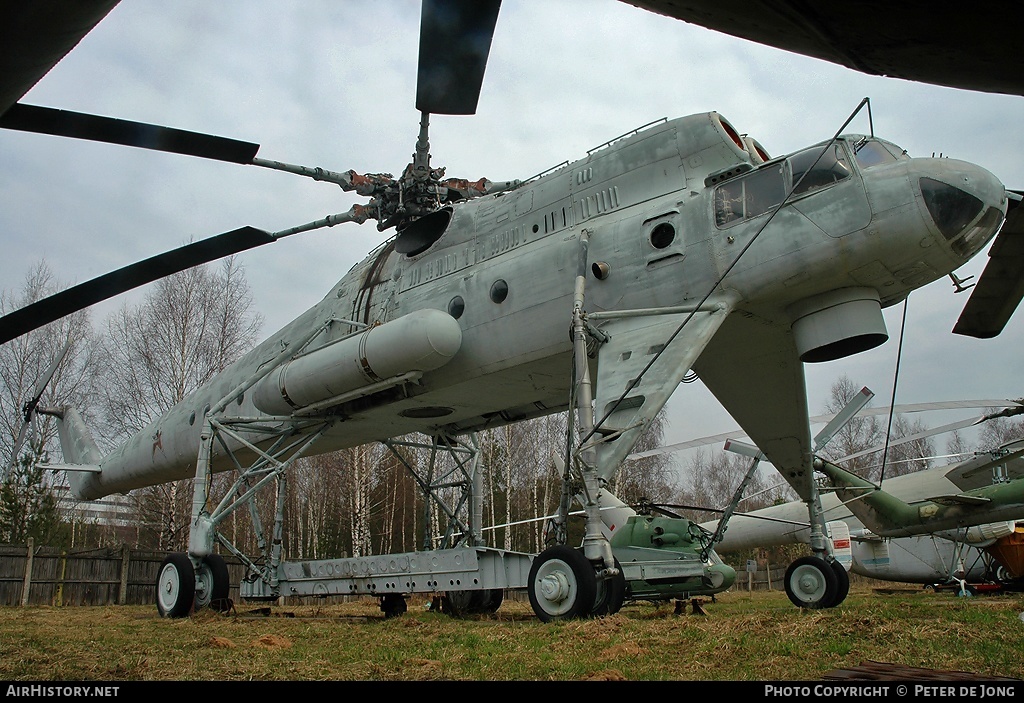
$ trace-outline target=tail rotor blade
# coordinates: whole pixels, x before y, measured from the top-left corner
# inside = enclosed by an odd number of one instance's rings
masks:
[[[21,450],[23,446],[29,429],[30,423],[25,420],[22,424],[18,437],[13,447],[9,462],[4,468],[2,476],[0,476],[0,483],[5,480],[17,463]]]
[[[35,412],[43,393],[55,374],[58,367],[69,351],[71,344],[70,339],[61,351],[49,365],[34,387],[31,396],[23,405],[23,420],[18,437],[12,449],[12,453],[9,462],[0,478],[0,482],[5,479],[17,462],[30,428],[34,438],[36,430]]]
[[[257,144],[211,135],[150,124],[44,107],[16,103],[0,116],[0,128],[102,142],[243,164],[250,164],[260,148]]]
[[[422,0],[416,109],[422,113],[465,115],[475,114],[500,5],[500,0]]]

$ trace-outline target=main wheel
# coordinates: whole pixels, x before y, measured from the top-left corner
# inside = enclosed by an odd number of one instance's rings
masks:
[[[203,558],[196,572],[195,606],[197,611],[209,607],[219,612],[227,612],[231,609],[230,592],[230,580],[228,568],[224,559],[219,554],[211,554]]]
[[[786,571],[784,582],[787,595],[793,604],[799,607],[811,609],[819,609],[833,607],[839,587],[835,570],[824,560],[815,556],[806,556],[795,560]]]
[[[845,599],[849,593],[850,581],[849,574],[843,565],[836,560],[828,562],[834,571],[837,578],[837,592],[835,596],[834,601],[829,607],[835,607],[841,604]]]
[[[176,618],[188,616],[195,606],[196,580],[195,570],[188,556],[183,553],[171,553],[164,559],[159,572],[156,584],[156,598],[158,610],[162,617]]]
[[[615,576],[607,579],[596,578],[596,587],[597,593],[594,606],[591,613],[596,616],[603,616],[617,613],[621,608],[625,599],[626,583],[620,564],[616,558],[615,566],[619,573]]]
[[[596,601],[597,587],[596,571],[588,559],[579,551],[565,545],[556,545],[539,554],[533,561],[528,579],[528,592],[532,608],[542,622],[589,617]]]

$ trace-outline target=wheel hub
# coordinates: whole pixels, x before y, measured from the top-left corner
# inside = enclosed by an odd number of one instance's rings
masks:
[[[553,603],[557,603],[563,601],[570,595],[571,589],[569,582],[564,573],[560,572],[555,572],[545,576],[539,584],[538,593],[546,600]]]
[[[813,594],[819,588],[818,580],[809,574],[803,574],[799,580],[799,587],[802,592],[808,594]]]

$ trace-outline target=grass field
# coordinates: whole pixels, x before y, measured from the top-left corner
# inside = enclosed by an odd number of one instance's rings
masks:
[[[375,600],[319,607],[277,605],[264,615],[256,605],[239,604],[228,615],[205,611],[189,619],[161,620],[154,607],[9,607],[0,609],[0,681],[569,681],[600,680],[615,681],[717,680],[748,681],[820,681],[833,671],[872,661],[995,677],[1024,678],[1024,593],[959,597],[951,591],[932,592],[911,587],[881,590],[855,585],[840,608],[808,612],[792,606],[782,591],[730,591],[703,603],[704,614],[675,614],[675,603],[629,603],[614,617],[542,624],[525,601],[509,596],[496,614],[458,619],[427,609],[425,600],[410,599],[407,614],[385,620]]]

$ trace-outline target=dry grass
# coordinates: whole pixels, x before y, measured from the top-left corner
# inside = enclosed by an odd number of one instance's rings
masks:
[[[407,614],[385,620],[374,599],[322,607],[276,606],[269,615],[257,615],[257,607],[240,604],[232,614],[201,613],[189,619],[163,620],[153,607],[12,607],[0,609],[0,680],[13,681],[301,681],[497,681],[820,680],[831,670],[854,666],[866,660],[1000,677],[1024,678],[1023,594],[959,598],[948,592],[933,593],[911,588],[893,594],[856,586],[842,607],[827,611],[802,611],[791,605],[783,592],[729,592],[704,605],[705,615],[675,614],[674,604],[629,603],[616,615],[600,619],[545,624],[536,619],[526,602],[509,597],[497,614],[458,619],[426,610],[426,600],[410,599]]]

